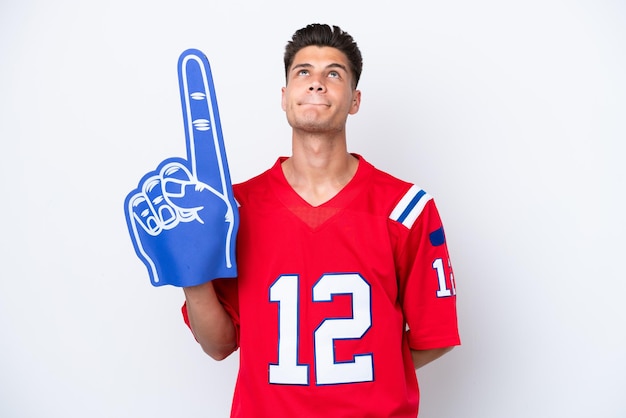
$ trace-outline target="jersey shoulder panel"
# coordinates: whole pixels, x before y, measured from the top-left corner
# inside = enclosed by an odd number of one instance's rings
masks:
[[[396,221],[404,225],[406,228],[411,229],[413,225],[424,209],[429,201],[433,199],[425,190],[416,185],[411,185],[411,186],[402,197],[393,209],[389,217],[391,220]]]
[[[250,202],[254,202],[259,203],[267,198],[268,194],[266,193],[269,188],[269,179],[272,172],[280,168],[280,164],[284,159],[284,157],[280,157],[272,167],[250,179],[238,184],[233,185],[233,191],[237,202],[240,207],[246,206]]]
[[[403,225],[408,229],[411,229],[413,225],[425,208],[427,203],[434,198],[423,189],[417,185],[400,179],[376,168],[372,177],[372,183],[371,192],[376,196],[380,197],[385,196],[386,198],[382,199],[378,199],[383,206],[381,209],[388,218],[393,221]]]

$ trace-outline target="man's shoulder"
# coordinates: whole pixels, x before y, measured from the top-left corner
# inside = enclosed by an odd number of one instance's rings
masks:
[[[256,193],[266,193],[270,187],[270,180],[271,176],[276,175],[276,170],[280,170],[280,165],[281,159],[279,158],[274,165],[261,173],[245,181],[233,185],[234,194],[238,202],[241,204],[251,196]]]
[[[268,173],[269,170],[267,170],[249,179],[239,183],[233,185],[234,191],[241,190],[245,190],[254,188],[267,181]]]
[[[361,157],[360,156],[362,162],[365,166],[369,166],[370,175],[369,178],[369,187],[372,192],[377,194],[380,196],[388,196],[392,198],[400,196],[415,185],[413,182],[402,179],[390,173],[371,164]]]
[[[389,219],[410,229],[417,218],[433,198],[430,194],[416,183],[402,179],[393,175],[388,172],[375,167],[364,160],[363,161],[371,166],[371,174],[369,177],[368,192],[370,196],[375,196],[374,200],[381,210]]]

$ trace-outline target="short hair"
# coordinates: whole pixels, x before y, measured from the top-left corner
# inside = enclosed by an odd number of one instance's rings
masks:
[[[310,46],[331,47],[340,50],[347,58],[350,64],[350,69],[354,78],[353,84],[353,88],[357,87],[362,70],[363,63],[361,53],[353,37],[339,27],[315,23],[298,30],[294,33],[291,40],[286,44],[284,56],[285,75],[288,79],[288,73],[297,52],[306,47]]]

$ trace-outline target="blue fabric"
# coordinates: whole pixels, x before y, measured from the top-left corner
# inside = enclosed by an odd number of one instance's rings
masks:
[[[445,244],[445,235],[444,231],[443,226],[430,233],[429,236],[430,241],[433,246],[439,246]]]
[[[179,84],[185,131],[187,154],[186,159],[170,158],[163,161],[156,170],[146,174],[135,189],[125,198],[125,215],[131,239],[137,255],[147,267],[153,286],[170,285],[183,287],[201,284],[216,278],[236,277],[237,271],[235,256],[236,236],[239,224],[239,215],[233,193],[220,122],[216,97],[209,62],[201,51],[190,49],[181,54],[178,64]]]

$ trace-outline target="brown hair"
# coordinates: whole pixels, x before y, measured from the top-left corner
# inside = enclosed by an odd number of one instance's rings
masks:
[[[358,84],[362,70],[362,55],[356,43],[351,35],[341,29],[337,26],[331,26],[324,24],[310,24],[305,27],[296,31],[286,46],[284,56],[285,73],[286,77],[293,62],[296,53],[303,48],[310,46],[325,46],[335,48],[341,51],[347,58],[350,64],[350,68],[354,78],[353,87],[354,89]]]

